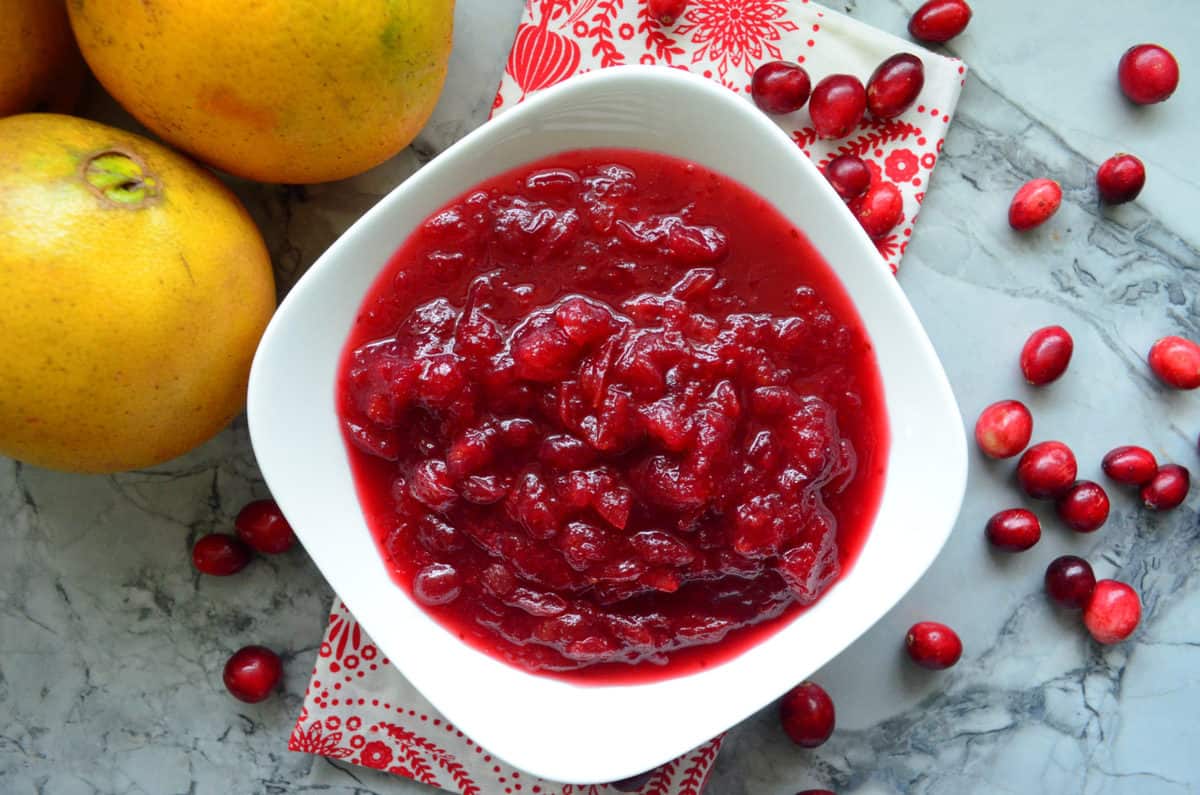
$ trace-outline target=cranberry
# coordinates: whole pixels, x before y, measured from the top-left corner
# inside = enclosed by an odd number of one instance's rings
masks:
[[[914,14],[910,20],[908,28],[910,35],[921,41],[935,43],[942,43],[962,33],[969,23],[972,13],[970,6],[963,0],[928,0]]]
[[[811,82],[807,71],[798,64],[784,61],[772,61],[760,65],[754,72],[751,83],[751,94],[754,101],[761,110],[773,114],[785,114],[797,111],[807,102],[811,91]]]
[[[687,0],[648,0],[649,13],[659,24],[665,27],[673,25],[683,14],[687,6]]]
[[[1067,608],[1080,609],[1086,606],[1092,595],[1096,582],[1092,567],[1085,559],[1071,555],[1057,557],[1048,566],[1043,580],[1047,594],[1053,601]]]
[[[1140,495],[1145,507],[1152,510],[1170,510],[1180,505],[1187,496],[1190,486],[1190,473],[1185,467],[1175,464],[1168,464],[1160,467],[1150,481],[1142,487]]]
[[[653,776],[654,772],[653,770],[610,783],[609,786],[620,792],[631,793],[637,793],[648,783]]]
[[[236,537],[222,534],[210,534],[200,538],[195,544],[192,551],[192,557],[195,568],[205,574],[216,576],[229,576],[241,570],[250,562],[252,553],[250,548]]]
[[[812,682],[805,682],[796,686],[783,696],[780,706],[780,718],[784,730],[794,743],[803,747],[812,748],[818,747],[828,740],[835,728],[835,711],[833,702],[827,692],[820,686]]]
[[[1133,102],[1140,105],[1152,104],[1164,101],[1172,95],[1179,83],[1179,66],[1173,55],[1167,49],[1155,44],[1139,44],[1127,50],[1121,58],[1118,67],[1118,80],[1124,94]]]
[[[991,458],[1002,459],[1012,457],[1022,452],[1028,444],[1032,435],[1033,421],[1031,413],[1023,403],[1015,400],[1003,400],[990,405],[982,411],[975,426],[975,438],[982,451]]]
[[[1194,389],[1200,386],[1200,346],[1190,340],[1175,336],[1167,336],[1155,342],[1148,354],[1148,363],[1155,374],[1163,382],[1178,389]]]
[[[255,703],[265,700],[276,687],[282,676],[282,664],[280,658],[271,650],[259,645],[252,645],[241,648],[231,656],[224,666],[223,679],[225,686],[234,697],[244,702]]]
[[[1069,527],[1077,532],[1088,533],[1098,530],[1107,520],[1110,509],[1110,503],[1106,492],[1099,484],[1085,480],[1076,482],[1057,500],[1056,507],[1060,519]]]
[[[449,564],[437,563],[423,567],[416,575],[413,582],[413,593],[421,602],[432,606],[448,604],[458,597],[461,591],[461,578],[457,570]]]
[[[1108,477],[1120,483],[1131,485],[1143,485],[1152,479],[1158,470],[1158,464],[1153,454],[1144,448],[1136,446],[1122,446],[1113,449],[1103,457],[1102,468]]]
[[[962,652],[962,644],[958,635],[949,627],[938,622],[924,621],[913,625],[909,630],[906,637],[906,646],[911,659],[922,667],[933,670],[941,670],[951,667],[960,659]]]
[[[1019,231],[1030,230],[1046,222],[1059,208],[1062,198],[1062,188],[1056,181],[1046,178],[1036,178],[1025,183],[1015,193],[1009,208],[1009,223],[1012,228]]]
[[[1020,357],[1020,367],[1025,378],[1031,385],[1040,386],[1056,381],[1067,370],[1073,351],[1073,338],[1062,326],[1050,326],[1039,329],[1031,334],[1022,349]]]
[[[823,139],[836,139],[846,137],[861,121],[866,109],[866,92],[859,78],[845,74],[833,74],[821,80],[812,91],[809,103],[809,112],[818,136]]]
[[[1128,638],[1136,628],[1141,618],[1141,604],[1137,593],[1127,584],[1114,580],[1101,580],[1096,583],[1092,594],[1084,609],[1083,620],[1089,632],[1096,641],[1103,644],[1113,644]]]
[[[1097,172],[1096,179],[1097,189],[1102,200],[1110,204],[1119,204],[1133,201],[1140,193],[1145,183],[1146,174],[1144,165],[1140,159],[1130,154],[1121,153],[1113,156],[1102,163]]]
[[[850,209],[869,236],[875,239],[883,237],[899,223],[903,216],[903,200],[899,188],[891,182],[881,181],[869,187],[866,193],[853,200],[850,204]]]
[[[854,155],[842,155],[830,160],[825,169],[825,175],[836,191],[843,199],[848,201],[862,195],[869,187],[872,179],[870,170],[864,161],[859,157]]]
[[[1000,511],[991,517],[986,525],[985,531],[987,539],[996,547],[1012,552],[1019,552],[1029,549],[1039,541],[1041,534],[1041,526],[1038,517],[1029,510],[1017,508]]]
[[[277,554],[287,551],[295,544],[296,538],[290,525],[274,500],[266,499],[251,502],[244,506],[235,519],[235,528],[239,537],[257,551],[264,554]]]
[[[1017,479],[1022,489],[1031,497],[1041,499],[1056,498],[1066,492],[1075,481],[1077,473],[1077,463],[1074,455],[1067,445],[1058,441],[1048,441],[1039,443],[1029,448],[1018,462]]]
[[[924,68],[920,57],[907,53],[898,53],[884,60],[873,72],[866,85],[867,108],[873,116],[879,119],[889,119],[901,115],[915,102],[924,85]]]

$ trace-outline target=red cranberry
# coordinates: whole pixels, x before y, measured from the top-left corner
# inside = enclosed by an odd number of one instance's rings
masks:
[[[880,119],[889,119],[901,115],[915,102],[924,85],[924,68],[920,57],[907,53],[898,53],[884,60],[873,72],[866,85],[867,107],[872,115]]]
[[[651,17],[664,27],[673,25],[683,14],[687,6],[687,0],[648,0],[648,6]]]
[[[903,199],[898,187],[891,182],[881,181],[868,188],[867,192],[850,202],[850,209],[869,236],[874,239],[882,238],[899,223],[903,216]]]
[[[1148,362],[1155,375],[1165,383],[1178,389],[1194,389],[1200,386],[1200,346],[1190,340],[1175,336],[1167,336],[1156,341],[1148,353]]]
[[[610,783],[609,786],[619,792],[632,793],[637,793],[648,783],[653,776],[654,771],[652,770],[633,776]]]
[[[1118,67],[1118,79],[1122,90],[1131,101],[1140,105],[1152,104],[1164,101],[1172,95],[1179,82],[1179,64],[1168,50],[1156,44],[1139,44],[1127,50],[1121,58]]]
[[[1044,581],[1046,592],[1051,599],[1062,606],[1077,609],[1081,609],[1086,606],[1092,595],[1096,582],[1092,567],[1087,561],[1077,556],[1065,555],[1057,558],[1050,563],[1046,570]]]
[[[1113,644],[1128,638],[1136,628],[1141,618],[1141,604],[1137,593],[1127,584],[1114,580],[1101,580],[1096,583],[1090,599],[1084,609],[1083,620],[1089,632],[1096,641],[1103,644]]]
[[[1160,467],[1150,481],[1142,487],[1140,496],[1145,507],[1152,510],[1170,510],[1180,505],[1187,496],[1190,486],[1190,473],[1185,467],[1175,464],[1168,464]]]
[[[1073,338],[1062,326],[1049,326],[1033,332],[1024,345],[1020,357],[1020,367],[1025,378],[1031,385],[1040,386],[1056,381],[1066,371],[1073,352]]]
[[[286,551],[294,545],[296,538],[290,525],[274,500],[267,499],[250,502],[240,511],[235,520],[235,528],[239,537],[257,551],[264,554],[278,554]]]
[[[818,137],[825,139],[836,139],[846,137],[862,120],[866,107],[866,92],[859,78],[845,74],[834,74],[822,79],[813,90],[809,103],[809,112]]]
[[[842,155],[831,160],[825,168],[825,175],[839,195],[845,200],[849,201],[863,194],[869,187],[872,179],[870,170],[862,159],[854,155]]]
[[[982,411],[975,426],[975,438],[982,451],[991,458],[1001,459],[1013,457],[1023,451],[1030,441],[1033,427],[1033,418],[1027,407],[1021,402],[1014,400],[1003,400],[990,405]]]
[[[1012,552],[1019,552],[1029,549],[1039,541],[1041,534],[1041,526],[1038,517],[1029,510],[1017,508],[1000,511],[991,517],[985,527],[986,538],[996,547]]]
[[[761,110],[773,114],[785,114],[797,111],[807,102],[811,91],[811,82],[807,71],[798,64],[782,61],[772,61],[760,65],[754,72],[751,83],[751,94],[754,101]]]
[[[827,692],[820,686],[812,682],[804,682],[785,694],[780,705],[780,717],[783,728],[794,743],[803,747],[812,748],[818,747],[828,740],[835,728],[835,711],[833,702]]]
[[[280,658],[272,651],[262,646],[253,645],[242,648],[233,654],[224,666],[223,680],[227,689],[235,698],[248,703],[256,703],[265,700],[278,684],[282,676],[282,664]]]
[[[909,630],[906,637],[906,644],[909,655],[918,665],[931,670],[941,670],[951,667],[960,659],[962,652],[962,644],[960,638],[950,627],[937,622],[925,621],[913,625]]]
[[[1086,533],[1094,532],[1106,522],[1110,509],[1110,503],[1106,492],[1099,484],[1084,480],[1074,484],[1057,500],[1056,508],[1060,519],[1069,527],[1077,532]]]
[[[968,25],[972,12],[965,0],[929,0],[916,11],[910,20],[908,30],[913,37],[923,42],[942,43],[960,34]]]
[[[427,605],[435,606],[447,604],[455,600],[461,592],[461,578],[456,568],[448,564],[435,563],[422,568],[415,576],[413,582],[413,594],[420,601]]]
[[[1058,441],[1047,441],[1032,446],[1024,453],[1018,463],[1017,478],[1022,489],[1031,497],[1039,499],[1055,498],[1066,492],[1075,481],[1077,473],[1077,463],[1074,455],[1068,446]]]
[[[222,534],[210,534],[200,538],[195,544],[192,551],[192,557],[195,568],[205,574],[216,576],[229,576],[241,570],[249,563],[252,553],[247,545],[235,537]]]
[[[1097,189],[1102,200],[1110,204],[1119,204],[1133,201],[1140,193],[1145,183],[1146,174],[1144,165],[1140,159],[1132,155],[1121,153],[1113,156],[1102,163],[1097,172],[1096,179]]]
[[[1120,483],[1131,485],[1143,485],[1153,478],[1158,469],[1158,464],[1153,454],[1144,448],[1136,446],[1122,446],[1114,449],[1105,455],[1102,462],[1102,469],[1108,477]]]
[[[1020,187],[1014,195],[1009,210],[1009,223],[1012,228],[1019,231],[1030,230],[1046,222],[1059,208],[1062,198],[1062,188],[1056,181],[1046,178],[1038,178],[1029,181]]]

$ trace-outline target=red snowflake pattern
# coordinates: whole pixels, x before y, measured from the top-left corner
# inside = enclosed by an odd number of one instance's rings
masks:
[[[674,31],[679,36],[689,36],[693,48],[692,63],[705,61],[714,63],[723,82],[732,66],[750,75],[763,60],[783,58],[783,53],[778,45],[783,33],[798,31],[797,23],[788,17],[787,3],[776,0],[692,0],[683,18],[685,22]]]

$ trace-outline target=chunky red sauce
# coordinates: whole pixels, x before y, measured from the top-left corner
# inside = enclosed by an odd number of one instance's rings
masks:
[[[852,564],[875,514],[882,489],[888,435],[880,376],[863,327],[838,280],[805,238],[765,201],[727,177],[664,155],[622,150],[590,150],[560,154],[487,181],[428,219],[397,252],[368,294],[345,349],[336,397],[366,518],[397,580],[434,618],[472,645],[522,668],[597,681],[639,681],[690,672],[734,656],[816,600]]]

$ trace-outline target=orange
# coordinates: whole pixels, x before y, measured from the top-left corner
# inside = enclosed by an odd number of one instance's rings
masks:
[[[70,111],[78,100],[84,76],[84,66],[70,28],[64,0],[5,0],[0,17],[0,116],[35,110]]]
[[[103,85],[130,112],[164,140],[227,172],[263,182],[311,183],[349,177],[380,163],[409,144],[429,117],[444,83],[452,36],[454,0],[171,0],[68,0],[71,21],[85,58]]]
[[[239,202],[211,173],[159,144],[97,123],[54,114],[27,114],[0,120],[0,280],[0,454],[50,468],[91,472],[110,472],[152,465],[184,453],[215,434],[243,409],[251,359],[276,302],[269,256],[255,225]]]

